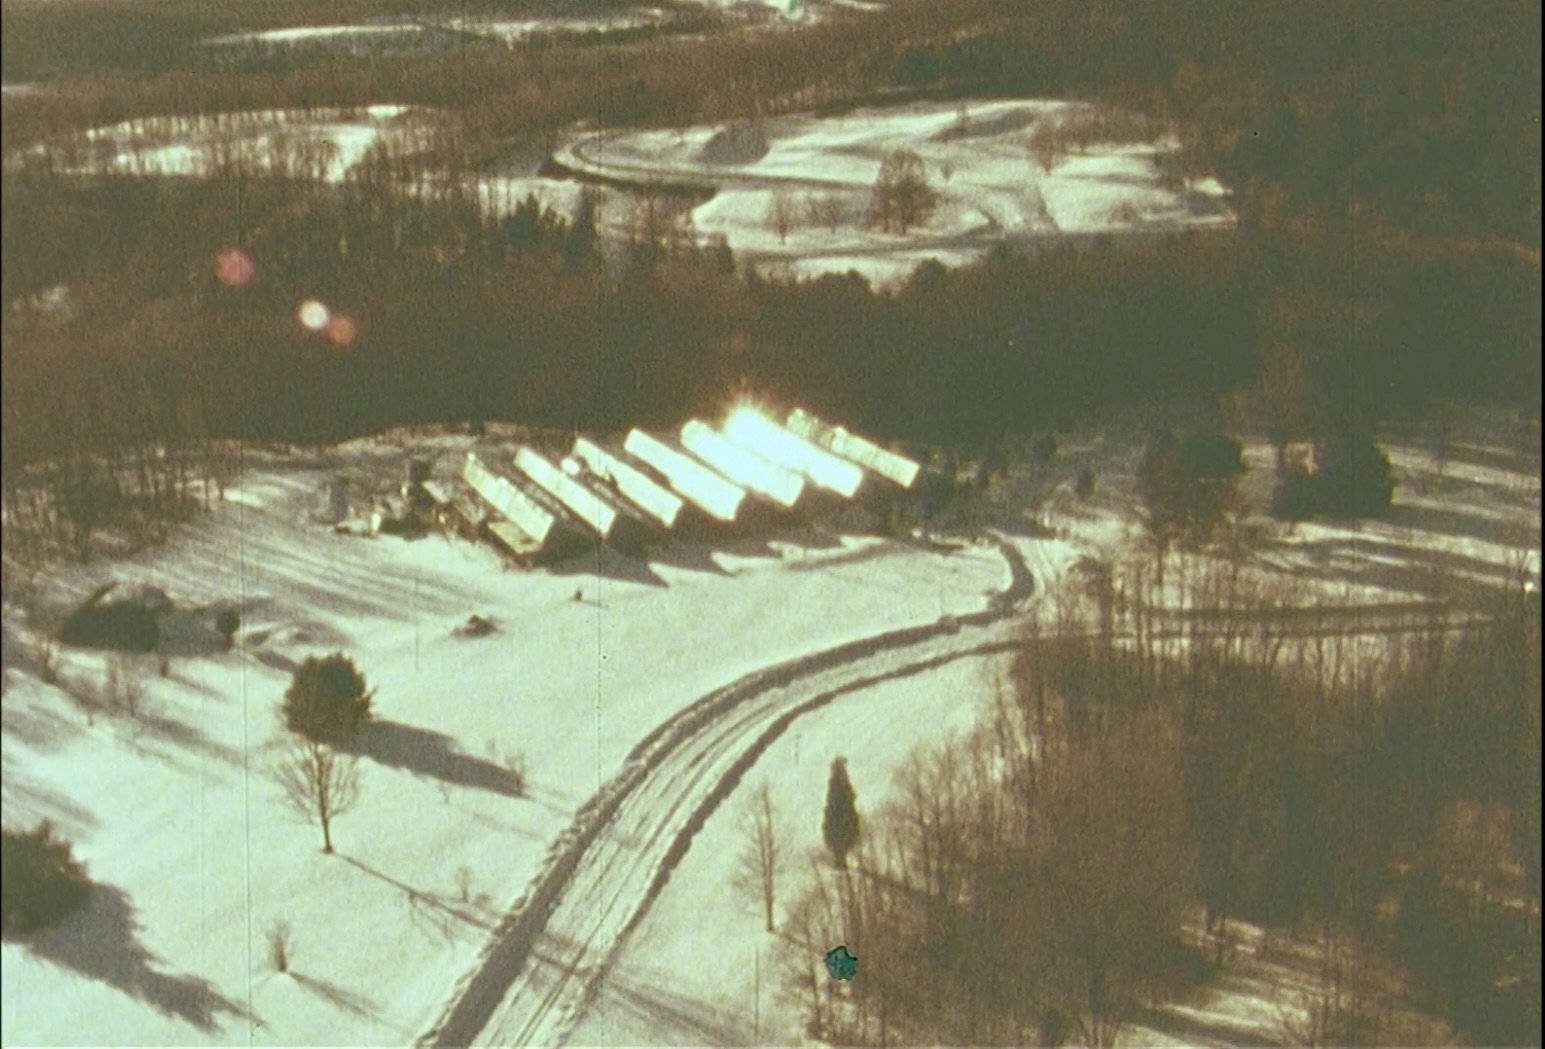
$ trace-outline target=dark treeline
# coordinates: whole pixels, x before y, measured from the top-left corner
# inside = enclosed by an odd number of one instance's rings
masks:
[[[17,173],[4,179],[5,416],[6,462],[16,464],[156,433],[173,443],[210,436],[321,441],[404,423],[490,418],[594,429],[675,421],[714,409],[743,388],[898,436],[972,440],[1043,425],[1097,407],[1172,395],[1205,403],[1239,390],[1267,424],[1308,436],[1355,419],[1368,424],[1443,396],[1537,402],[1540,370],[1539,269],[1504,247],[1439,250],[1403,239],[1279,233],[1130,239],[1021,257],[1003,252],[957,272],[927,264],[897,291],[875,291],[855,276],[786,284],[737,273],[727,250],[694,248],[672,215],[648,200],[638,205],[634,240],[621,258],[604,256],[592,216],[558,215],[534,205],[496,220],[454,184],[411,196],[363,173],[338,189],[232,175],[207,181],[113,178],[93,184]],[[357,332],[345,347],[301,328],[294,309],[311,297],[348,316]],[[256,268],[251,283],[231,288],[215,279],[215,253],[240,242]],[[63,303],[45,307],[38,299],[52,286],[67,287]]]
[[[1163,1014],[1147,1011],[1233,959],[1232,919],[1321,942],[1303,965],[1309,994],[1303,1018],[1284,1010],[1282,1041],[1302,1045],[1429,1044],[1446,1036],[1391,1007],[1414,999],[1470,1044],[1521,1044],[1533,1038],[1539,1024],[1540,764],[1539,604],[1512,594],[1486,619],[1457,630],[1437,617],[1429,628],[1377,638],[1328,633],[1304,617],[1278,618],[1282,601],[1305,597],[1253,583],[1234,566],[1176,559],[1163,574],[1152,561],[1089,565],[1054,601],[1051,622],[1030,626],[993,714],[970,734],[927,749],[899,772],[889,801],[864,814],[864,836],[843,870],[817,858],[784,923],[786,985],[818,1037],[847,1044],[1110,1044],[1122,1024],[1138,1021],[1164,1029]],[[849,988],[809,976],[826,943],[846,943],[863,963]],[[1213,614],[1204,621],[1166,616],[1162,578]]]

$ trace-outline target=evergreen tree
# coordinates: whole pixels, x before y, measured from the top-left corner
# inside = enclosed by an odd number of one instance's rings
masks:
[[[856,844],[859,836],[859,818],[855,805],[855,795],[847,774],[845,758],[837,757],[832,764],[822,828],[824,841],[838,866],[845,867],[847,855]]]
[[[367,690],[365,679],[353,662],[339,652],[324,658],[308,657],[296,670],[282,703],[282,712],[287,728],[313,741],[334,744],[347,740],[369,717],[373,690]]]

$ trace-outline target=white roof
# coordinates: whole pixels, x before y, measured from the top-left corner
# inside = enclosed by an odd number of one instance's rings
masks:
[[[883,448],[860,436],[852,433],[839,426],[833,426],[800,409],[794,409],[788,417],[787,424],[789,430],[905,488],[910,488],[915,481],[921,466],[912,460]]]
[[[530,448],[522,447],[517,449],[514,461],[516,467],[536,485],[555,499],[604,539],[609,535],[617,520],[617,511],[606,503],[597,495],[564,473],[544,457]]]
[[[469,451],[463,473],[466,483],[486,502],[521,530],[539,543],[546,543],[556,523],[555,517],[509,480],[493,472],[479,460],[475,453]]]
[[[635,429],[628,434],[624,444],[624,450],[663,475],[680,495],[718,520],[733,521],[745,496],[744,490],[695,460],[676,451],[643,431]]]
[[[580,437],[575,442],[574,455],[598,477],[615,485],[622,496],[667,528],[673,528],[683,506],[682,500],[674,493],[657,483],[646,474],[584,437]]]
[[[860,467],[827,451],[803,437],[798,436],[754,409],[743,407],[732,411],[723,428],[724,435],[737,444],[756,452],[773,463],[806,476],[816,485],[847,498],[853,497],[862,483],[864,473]]]
[[[690,420],[681,429],[681,441],[687,449],[739,485],[766,497],[786,508],[794,506],[803,490],[803,482],[799,475],[773,463],[752,451],[733,442],[700,420]]]

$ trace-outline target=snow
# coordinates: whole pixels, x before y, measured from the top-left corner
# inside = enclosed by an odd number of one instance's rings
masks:
[[[765,933],[759,902],[739,895],[730,887],[731,873],[744,841],[739,791],[710,815],[645,917],[628,938],[568,1041],[580,1045],[793,1045],[805,1042],[801,1019],[781,999],[777,960],[782,948],[776,934]],[[898,677],[857,689],[793,722],[744,775],[743,786],[768,785],[790,868],[780,886],[785,901],[791,899],[808,869],[808,857],[821,851],[820,823],[831,760],[846,757],[860,812],[879,805],[890,789],[891,779],[920,739],[919,725],[934,739],[969,730],[1007,661],[1003,655],[971,655],[948,662],[924,674]]]
[[[806,114],[768,119],[759,124],[591,134],[564,144],[557,158],[571,169],[614,179],[671,181],[708,187],[715,195],[693,211],[694,228],[702,237],[723,236],[733,250],[762,268],[804,275],[852,270],[888,284],[930,257],[957,266],[1004,242],[1029,248],[1108,235],[1231,229],[1235,222],[1224,187],[1210,176],[1185,184],[1172,183],[1161,171],[1161,161],[1178,147],[1170,136],[1151,141],[1090,143],[1051,156],[1035,145],[1038,131],[1094,112],[1084,103],[1022,99],[915,103],[829,115]],[[877,230],[865,221],[872,187],[885,157],[902,148],[917,153],[939,203],[928,221],[903,233]],[[789,215],[783,224],[774,219],[779,207]]]
[[[244,618],[237,651],[210,649],[173,660],[169,679],[147,670],[145,712],[137,719],[87,710],[105,672],[100,656],[67,651],[56,688],[8,654],[4,754],[6,822],[52,818],[75,843],[98,888],[91,906],[48,933],[4,943],[3,1018],[8,1042],[55,1045],[130,1040],[146,1044],[400,1044],[419,1035],[585,799],[609,780],[650,730],[695,698],[761,667],[892,627],[972,610],[1002,578],[1001,558],[987,550],[942,555],[876,540],[836,537],[811,545],[739,542],[717,549],[677,543],[640,567],[609,552],[543,573],[504,572],[492,550],[452,540],[348,539],[307,521],[321,475],[338,469],[387,481],[400,477],[403,454],[379,442],[360,442],[310,463],[252,454],[234,497],[164,547],[113,565],[110,572],[156,582],[185,610],[238,599]],[[362,801],[334,824],[338,855],[321,856],[317,830],[286,809],[265,771],[270,745],[282,736],[274,711],[294,662],[336,648],[350,653],[376,688],[376,726],[361,739]],[[275,919],[294,926],[293,976],[271,972],[262,940]],[[55,606],[104,577],[102,567],[69,567],[52,579]],[[531,796],[514,797],[502,763],[509,750],[526,753]],[[500,631],[480,640],[452,636],[470,612],[492,618]],[[28,650],[34,637],[7,608],[7,635]],[[436,473],[452,474],[468,448],[444,447]],[[472,882],[463,901],[455,872],[465,865]]]
[[[52,153],[61,171],[86,174],[122,173],[173,176],[202,175],[215,172],[228,160],[240,161],[257,170],[279,173],[298,161],[307,175],[317,163],[325,181],[340,182],[378,142],[395,142],[418,132],[427,111],[385,102],[356,109],[270,110],[174,117],[147,117],[89,130],[83,134],[34,147],[34,153]]]
[[[455,540],[348,539],[309,522],[317,492],[336,476],[385,491],[428,449],[438,477],[452,476],[474,447],[490,463],[510,460],[516,440],[389,436],[304,456],[246,452],[246,471],[227,499],[165,546],[105,565],[61,567],[47,577],[36,624],[5,607],[4,808],[9,825],[50,818],[73,840],[97,887],[89,907],[50,932],[4,942],[0,1010],[8,1043],[402,1044],[424,1038],[616,1044],[787,1044],[802,1040],[798,1016],[773,991],[773,946],[754,907],[728,887],[744,784],[769,783],[796,855],[817,847],[820,804],[830,759],[845,756],[863,808],[881,804],[891,776],[913,747],[969,725],[995,687],[1016,613],[1087,551],[1122,557],[1134,551],[1134,466],[1152,420],[1122,415],[1061,435],[1053,462],[1035,465],[1024,442],[1010,441],[1010,469],[968,510],[995,538],[950,552],[806,529],[773,539],[669,544],[642,563],[605,550],[543,572],[506,572],[494,551]],[[1492,591],[1539,562],[1539,421],[1461,412],[1440,473],[1429,434],[1391,429],[1384,438],[1401,478],[1391,519],[1359,525],[1319,521],[1257,537],[1248,572],[1292,582],[1291,603],[1323,613],[1340,601],[1362,630],[1378,610],[1431,596],[1433,557],[1456,571],[1463,593]],[[362,801],[336,821],[337,856],[320,855],[317,829],[283,807],[265,768],[280,731],[274,711],[294,662],[337,649],[352,654],[377,690],[377,725],[361,737]],[[137,719],[96,708],[106,666],[101,655],[66,649],[55,686],[42,680],[35,630],[110,578],[162,587],[177,604],[179,646],[166,679],[145,668],[146,704]],[[1127,1036],[1146,1045],[1278,1037],[1309,977],[1307,964],[1236,925],[1246,961]],[[1247,438],[1246,494],[1257,512],[1270,488],[1270,446]],[[277,975],[266,962],[265,931],[278,918],[294,926],[293,974]],[[244,614],[236,651],[210,644],[209,611],[234,601]],[[513,751],[525,753],[530,794],[516,796],[506,766]],[[1099,471],[1094,497],[1075,499],[1069,482],[1085,464]],[[485,637],[456,636],[471,614],[496,625]]]

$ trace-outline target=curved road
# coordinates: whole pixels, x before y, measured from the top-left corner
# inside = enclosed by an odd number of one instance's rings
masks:
[[[1016,549],[996,539],[1011,576],[1007,587],[991,595],[984,611],[879,634],[756,671],[699,699],[657,728],[632,751],[621,772],[581,809],[524,895],[492,935],[473,968],[459,981],[436,1022],[419,1040],[420,1045],[561,1045],[627,934],[644,915],[701,826],[770,743],[797,717],[842,695],[890,678],[919,673],[956,659],[1007,649],[1014,643],[1004,624],[1033,592],[1034,580]]]

